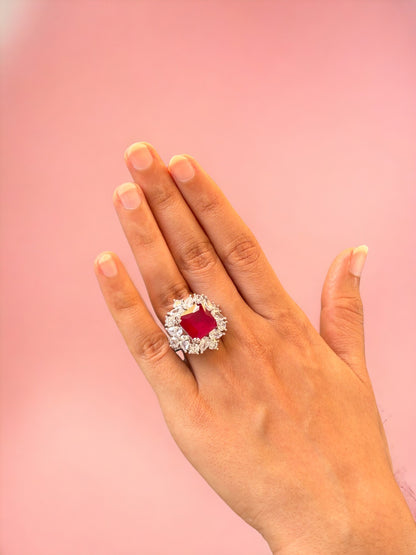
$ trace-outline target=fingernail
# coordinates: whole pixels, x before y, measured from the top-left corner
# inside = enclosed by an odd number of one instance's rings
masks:
[[[129,210],[136,209],[140,204],[141,200],[139,195],[138,190],[136,185],[132,183],[125,183],[117,188],[117,193],[122,204],[124,208]]]
[[[172,173],[175,179],[182,181],[186,181],[190,179],[195,176],[195,171],[188,159],[182,156],[176,155],[169,161],[169,169]]]
[[[137,170],[142,170],[147,169],[151,165],[153,161],[153,157],[151,153],[145,144],[141,143],[135,143],[128,148],[125,153],[125,158],[128,159],[132,166]]]
[[[350,261],[350,265],[349,270],[351,273],[357,277],[360,277],[365,263],[368,251],[368,246],[362,245],[355,248],[352,253]]]
[[[114,277],[117,273],[117,267],[113,259],[110,254],[105,253],[101,255],[97,258],[97,262],[102,273],[107,277]]]

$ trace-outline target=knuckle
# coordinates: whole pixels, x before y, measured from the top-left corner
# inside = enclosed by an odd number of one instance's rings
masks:
[[[182,283],[173,282],[169,285],[160,292],[157,299],[157,306],[161,309],[163,313],[170,311],[172,308],[174,299],[183,299],[189,296],[189,289]]]
[[[261,254],[260,248],[256,240],[252,237],[246,234],[241,236],[240,236],[231,243],[226,250],[225,259],[228,263],[231,266],[239,268],[249,268],[255,266]]]
[[[209,195],[201,195],[198,202],[199,203],[198,207],[200,212],[206,214],[213,213],[217,212],[221,204],[220,198],[214,194],[210,193]]]
[[[260,338],[258,335],[251,334],[248,339],[246,345],[251,357],[258,362],[263,361],[269,358],[269,343],[264,341],[264,337]]]
[[[258,436],[267,438],[269,431],[273,425],[274,418],[269,404],[263,401],[255,404],[254,405],[251,410],[251,419],[253,428],[257,433]]]
[[[148,247],[157,243],[158,239],[158,234],[155,230],[151,231],[151,230],[144,228],[140,228],[140,225],[130,239],[130,242],[133,250],[141,249],[145,247]]]
[[[197,243],[192,242],[191,244],[184,247],[180,256],[180,267],[187,272],[198,273],[203,273],[211,269],[217,262],[217,256],[210,242],[205,240]]]
[[[311,340],[312,330],[311,324],[305,313],[300,309],[293,309],[293,307],[289,306],[280,311],[277,317],[277,325],[279,333],[287,340],[291,343],[305,349]]]
[[[155,188],[152,192],[152,204],[156,206],[161,209],[171,208],[175,203],[177,199],[177,195],[175,194],[175,190],[170,188],[163,187]]]
[[[114,310],[118,313],[124,313],[126,312],[134,314],[137,310],[138,306],[138,302],[137,295],[127,294],[121,291],[116,291],[111,300]]]
[[[144,339],[140,341],[136,347],[136,351],[139,358],[140,359],[147,362],[156,362],[162,359],[168,352],[170,348],[168,340],[165,334],[161,331],[157,331],[147,335]]]
[[[244,347],[248,352],[250,357],[259,364],[262,362],[270,361],[272,358],[273,351],[275,347],[274,344],[273,333],[268,324],[256,323],[244,332]]]
[[[362,300],[360,296],[355,295],[353,296],[348,296],[338,297],[331,306],[326,307],[328,311],[333,314],[334,318],[338,319],[341,318],[350,323],[357,324],[357,320],[359,322],[363,322],[363,305]]]

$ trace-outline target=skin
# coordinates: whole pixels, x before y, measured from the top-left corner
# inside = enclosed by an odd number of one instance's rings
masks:
[[[135,147],[147,146],[153,158],[150,167],[136,171],[127,153],[125,159],[142,202],[136,209],[124,209],[116,189],[113,203],[144,280],[153,309],[162,324],[175,299],[186,298],[191,292],[206,293],[228,319],[227,332],[220,340],[219,350],[207,350],[201,355],[186,355],[183,361],[170,347],[162,325],[156,323],[116,254],[106,251],[116,264],[117,274],[106,278],[96,258],[95,272],[106,303],[131,352],[157,396],[171,434],[188,460],[232,509],[262,534],[274,554],[416,554],[416,527],[405,500],[395,480],[387,443],[365,361],[362,301],[359,290],[360,278],[349,272],[352,247],[340,252],[330,267],[322,290],[320,332],[315,329],[304,313],[285,291],[253,234],[215,183],[192,156],[173,157],[168,168],[150,143],[136,143]],[[183,158],[188,159],[196,174],[184,182],[174,176]]]

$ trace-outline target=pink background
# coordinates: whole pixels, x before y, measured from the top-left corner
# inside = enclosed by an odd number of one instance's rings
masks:
[[[154,394],[129,353],[103,301],[93,270],[93,259],[103,249],[118,252],[148,303],[144,287],[111,203],[112,191],[129,177],[123,158],[125,147],[137,140],[151,141],[167,163],[172,155],[186,152],[195,156],[216,180],[258,237],[286,288],[318,328],[321,286],[332,259],[344,248],[366,243],[369,253],[361,287],[365,310],[367,360],[398,475],[416,489],[414,428],[416,415],[415,289],[416,51],[416,3],[403,1],[272,2],[262,1],[14,1],[10,2],[2,48],[1,103],[1,294],[2,420],[1,424],[1,555],[196,555],[258,555],[270,553],[263,539],[224,504],[184,458],[167,431]]]

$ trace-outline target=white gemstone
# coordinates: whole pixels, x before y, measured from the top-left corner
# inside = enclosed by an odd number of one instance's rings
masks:
[[[186,309],[190,308],[194,303],[193,297],[191,296],[190,295],[183,303],[183,307]]]
[[[175,326],[176,322],[176,317],[174,316],[167,316],[165,320],[165,325],[166,327],[170,327]]]
[[[211,349],[212,350],[217,348],[218,346],[218,341],[212,338],[210,338],[208,344],[209,349]]]
[[[213,339],[219,338],[223,335],[221,331],[218,329],[213,329],[209,334],[210,337],[215,338]]]
[[[171,328],[170,326],[167,330],[170,335],[178,337],[182,335],[183,334],[183,330],[181,327],[173,326]]]
[[[220,321],[219,323],[218,321],[218,328],[221,332],[222,331],[226,330],[226,323],[224,321]]]
[[[180,345],[183,350],[187,352],[189,347],[190,347],[190,342],[189,340],[185,338],[180,341]]]
[[[199,344],[195,343],[191,343],[188,352],[191,354],[199,354]]]
[[[200,351],[201,353],[205,351],[208,347],[208,341],[209,341],[208,337],[204,337],[201,339],[200,346]]]
[[[175,337],[171,337],[169,342],[170,346],[174,349],[178,349],[179,345],[179,339]]]

